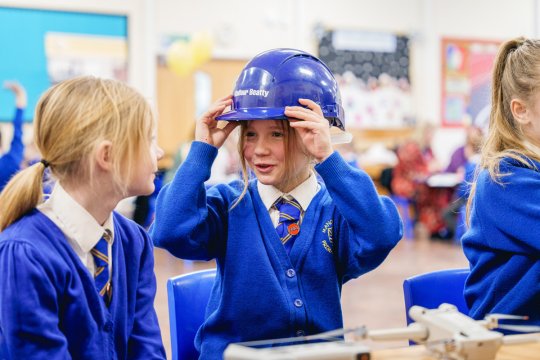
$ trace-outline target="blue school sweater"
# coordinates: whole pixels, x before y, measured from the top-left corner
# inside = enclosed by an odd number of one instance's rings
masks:
[[[178,257],[186,259],[216,259],[217,275],[206,312],[206,320],[196,336],[196,346],[201,353],[201,359],[220,359],[228,343],[312,334],[343,327],[340,300],[342,284],[375,268],[383,261],[402,235],[402,224],[395,206],[387,197],[379,196],[369,176],[364,172],[348,165],[337,152],[315,168],[325,182],[306,210],[299,234],[288,256],[283,246],[257,190],[256,181],[250,183],[248,193],[234,209],[230,207],[241,193],[243,184],[239,181],[215,186],[206,191],[203,182],[209,178],[211,165],[217,153],[217,148],[201,142],[194,142],[188,156],[171,183],[164,187],[158,196],[155,222],[150,232],[156,245],[165,248]]]
[[[527,168],[514,159],[504,159],[500,166],[500,172],[509,174],[501,178],[502,185],[493,181],[486,170],[480,172],[477,182],[471,214],[471,226],[462,239],[464,252],[470,263],[471,273],[466,282],[465,295],[472,317],[479,319],[490,313],[529,315],[532,320],[520,324],[540,324],[540,162],[530,161],[536,169]]]
[[[150,239],[140,227],[118,214],[114,213],[113,274],[113,299],[108,309],[96,290],[93,277],[82,263],[67,241],[59,228],[48,218],[38,210],[34,210],[0,233],[0,316],[0,330],[11,359],[166,359],[156,315],[153,307],[156,285],[153,269],[153,248]]]
[[[13,175],[19,171],[22,160],[23,162],[24,148],[22,137],[23,115],[24,110],[17,108],[13,122],[13,136],[9,150],[0,157],[0,191],[3,189]]]

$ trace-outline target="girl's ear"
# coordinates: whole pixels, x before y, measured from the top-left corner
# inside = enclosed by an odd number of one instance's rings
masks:
[[[514,118],[519,124],[524,125],[525,125],[530,122],[528,108],[527,110],[527,105],[526,103],[519,99],[512,99],[510,105],[512,114]]]
[[[98,168],[105,171],[109,171],[113,168],[112,155],[112,142],[107,140],[103,140],[97,145],[95,153],[95,157],[96,163]]]

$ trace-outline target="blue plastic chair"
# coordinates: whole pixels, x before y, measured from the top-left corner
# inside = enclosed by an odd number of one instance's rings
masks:
[[[205,313],[209,298],[215,279],[216,273],[216,269],[210,269],[190,273],[171,278],[167,282],[167,286],[172,357],[173,360],[185,360],[198,359],[199,354],[194,345],[194,339],[197,332],[205,318]]]
[[[391,198],[395,204],[402,219],[404,228],[403,231],[404,236],[403,237],[409,240],[414,240],[414,231],[415,221],[413,217],[410,216],[412,202],[408,198],[396,195],[392,195]]]
[[[464,297],[464,289],[465,281],[470,272],[469,269],[447,269],[418,275],[405,279],[403,285],[407,323],[409,324],[414,321],[408,315],[410,307],[417,305],[431,309],[436,308],[443,303],[448,303],[454,305],[461,313],[468,314],[469,310]]]
[[[0,360],[8,360],[9,358],[9,354],[7,349],[7,345],[4,338],[2,329],[0,327]]]

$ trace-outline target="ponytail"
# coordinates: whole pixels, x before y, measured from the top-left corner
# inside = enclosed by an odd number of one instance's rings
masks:
[[[495,61],[492,77],[492,95],[490,121],[490,126],[504,126],[515,132],[516,128],[510,106],[510,102],[516,93],[515,86],[512,77],[514,76],[513,69],[513,63],[509,64],[510,69],[510,73],[505,72],[510,55],[515,51],[525,42],[525,38],[522,37],[506,41],[500,48]]]
[[[0,231],[2,231],[38,205],[42,201],[43,183],[43,177],[46,166],[46,162],[39,162],[17,173],[8,183],[0,194]]]
[[[500,47],[495,61],[492,76],[491,108],[488,134],[482,147],[481,160],[477,170],[477,174],[482,170],[487,170],[494,181],[500,183],[503,176],[500,171],[500,161],[505,158],[512,158],[520,162],[526,167],[531,167],[531,163],[528,159],[540,160],[539,155],[527,147],[527,140],[520,125],[515,121],[511,108],[511,100],[518,99],[528,104],[532,104],[532,95],[538,93],[540,80],[540,40],[519,37],[505,42]],[[467,204],[467,220],[469,217],[472,202],[476,189],[476,179],[471,189]]]

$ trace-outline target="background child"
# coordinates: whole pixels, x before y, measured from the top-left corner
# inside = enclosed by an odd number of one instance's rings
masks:
[[[24,157],[24,151],[25,147],[22,139],[23,135],[23,112],[27,105],[27,97],[25,89],[21,85],[16,82],[6,81],[3,87],[13,92],[15,96],[15,115],[13,121],[13,135],[9,150],[0,157],[0,191],[2,190],[12,176],[19,170]],[[0,148],[2,138],[0,136]]]
[[[469,199],[470,227],[462,239],[465,254],[470,262],[471,273],[466,283],[465,295],[472,317],[479,319],[490,313],[528,315],[532,324],[540,325],[540,141],[540,40],[518,38],[506,42],[501,47],[497,56],[493,73],[492,104],[488,135],[482,150],[478,175]]]
[[[37,104],[34,127],[35,142],[43,160],[21,171],[8,184],[0,196],[0,325],[9,359],[45,358],[54,359],[165,359],[165,354],[153,304],[156,288],[153,266],[153,248],[150,239],[140,227],[113,211],[119,200],[130,196],[151,193],[158,160],[163,154],[155,141],[155,122],[149,105],[139,93],[120,82],[89,77],[82,77],[59,83],[47,91]],[[49,199],[41,204],[42,178],[47,166],[58,181]]]
[[[156,218],[151,233],[156,245],[167,249],[176,256],[187,259],[217,259],[217,276],[206,313],[206,321],[197,334],[196,345],[203,359],[219,359],[229,343],[315,334],[343,326],[340,298],[342,284],[375,268],[382,262],[401,237],[402,226],[395,206],[388,198],[379,196],[369,176],[364,172],[349,166],[331,146],[329,122],[343,129],[343,116],[337,84],[327,67],[315,57],[300,51],[289,49],[276,49],[257,55],[240,74],[235,91],[233,111],[219,116],[233,101],[229,96],[220,100],[198,121],[195,139],[188,156],[169,185],[165,186],[158,196]],[[205,191],[204,183],[210,176],[210,169],[219,148],[238,123],[230,122],[223,128],[215,119],[240,121],[239,151],[245,180],[216,185]],[[315,168],[324,182],[317,182],[311,163],[317,163]],[[257,178],[248,182],[248,166]]]

